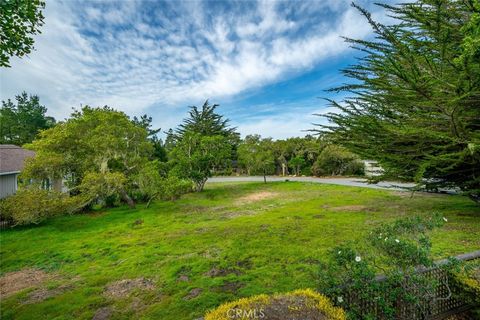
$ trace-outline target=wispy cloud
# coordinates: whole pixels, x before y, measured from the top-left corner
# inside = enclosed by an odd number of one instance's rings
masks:
[[[62,118],[68,115],[72,108],[81,104],[108,105],[125,111],[130,114],[139,114],[148,110],[164,128],[170,126],[183,116],[184,107],[209,98],[216,102],[229,99],[242,93],[290,78],[311,70],[331,58],[349,49],[339,36],[364,37],[371,33],[369,28],[347,1],[274,1],[204,2],[196,1],[176,2],[132,1],[49,1],[45,12],[46,22],[42,34],[36,38],[36,51],[25,59],[13,59],[11,68],[1,70],[1,99],[9,98],[23,90],[38,94],[54,116]],[[280,130],[274,114],[256,123],[274,131]],[[250,125],[244,124],[238,127],[248,133]],[[281,126],[296,126],[295,122]]]

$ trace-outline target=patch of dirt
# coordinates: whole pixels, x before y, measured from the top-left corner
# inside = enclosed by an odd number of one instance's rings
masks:
[[[92,319],[93,320],[106,320],[111,318],[113,311],[111,307],[102,307],[97,310]]]
[[[267,316],[266,319],[285,319],[285,315],[289,319],[317,320],[325,320],[329,318],[320,312],[310,300],[302,297],[282,297],[273,300],[270,304],[265,307],[264,312]]]
[[[134,226],[143,224],[145,222],[141,219],[138,219],[134,221],[133,224]]]
[[[186,275],[180,275],[177,280],[179,282],[190,282],[190,278]]]
[[[118,299],[120,298],[124,298],[128,296],[135,290],[140,290],[144,291],[149,290],[154,290],[155,288],[154,282],[151,280],[141,277],[142,278],[130,279],[126,279],[118,281],[111,283],[105,288],[104,293],[105,296]]]
[[[226,276],[230,274],[240,275],[241,273],[241,271],[240,270],[230,269],[226,269],[214,267],[208,271],[204,273],[205,276],[212,277],[221,277]]]
[[[266,191],[262,191],[260,192],[252,193],[237,199],[237,204],[244,204],[263,200],[273,198],[279,195],[278,193]]]
[[[25,269],[23,270],[7,273],[0,278],[0,297],[5,298],[18,292],[24,289],[36,286],[40,284],[46,280],[50,278],[50,275],[43,271],[35,269]]]
[[[49,298],[54,297],[63,293],[67,291],[73,287],[74,286],[70,285],[65,284],[53,289],[40,288],[32,292],[28,295],[28,299],[23,303],[27,304],[38,303],[43,301]]]
[[[226,282],[217,288],[219,289],[218,290],[222,292],[229,293],[236,293],[236,292],[245,285],[240,282]]]
[[[185,300],[190,300],[195,298],[199,296],[203,291],[203,289],[199,288],[194,288],[182,299]]]
[[[348,206],[343,206],[333,207],[330,209],[337,211],[348,211],[353,212],[368,211],[372,211],[372,209],[366,206],[362,205],[346,205]]]
[[[238,217],[243,216],[251,216],[255,215],[259,213],[259,211],[253,210],[237,210],[239,211],[229,212],[223,215],[223,217],[229,219]]]

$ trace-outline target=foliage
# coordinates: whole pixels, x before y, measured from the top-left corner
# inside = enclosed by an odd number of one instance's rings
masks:
[[[33,187],[19,189],[17,193],[0,201],[0,219],[4,221],[12,221],[14,225],[20,225],[37,224],[48,218],[62,214],[75,212],[81,208],[80,202],[84,200],[79,197],[72,198],[62,193]]]
[[[158,134],[162,129],[152,129],[152,117],[145,114],[140,117],[140,119],[134,116],[132,122],[136,125],[142,127],[146,129],[148,133],[148,137],[153,146],[153,155],[152,153],[153,158],[158,160],[162,162],[167,162],[168,158],[167,157],[167,152],[163,142],[159,137],[158,139]]]
[[[322,150],[312,167],[312,173],[317,176],[321,176],[330,175],[334,176],[339,175],[364,175],[364,165],[356,155],[341,147],[333,145],[329,145]]]
[[[305,160],[303,157],[297,156],[290,160],[290,166],[293,168],[295,176],[296,175],[300,175],[302,166],[305,164]]]
[[[125,114],[107,107],[101,108],[93,108],[86,106],[79,111],[75,111],[70,119],[40,133],[39,138],[27,147],[36,151],[36,156],[28,161],[25,169],[22,173],[23,178],[41,180],[45,179],[64,178],[72,194],[81,192],[94,196],[103,197],[114,192],[132,207],[134,204],[128,192],[136,187],[132,183],[132,177],[147,164],[152,153],[152,146],[147,137],[148,133],[146,129],[133,123]],[[106,186],[107,190],[101,190],[101,186]],[[85,177],[88,177],[87,181],[83,181]],[[99,185],[95,186],[98,181]]]
[[[214,310],[209,312],[205,316],[205,320],[251,319],[256,318],[267,319],[279,319],[279,317],[291,319],[304,318],[316,318],[321,315],[321,319],[330,320],[346,320],[346,315],[342,309],[334,306],[325,296],[310,289],[304,289],[282,294],[277,294],[270,296],[264,294],[248,298],[244,298],[231,302],[223,304]]]
[[[2,0],[0,3],[0,67],[10,67],[9,63],[10,57],[14,56],[21,57],[31,52],[34,44],[33,36],[40,33],[40,28],[43,24],[44,17],[42,11],[45,6],[45,2],[41,0]]]
[[[458,288],[455,293],[459,300],[466,301],[477,308],[473,311],[478,315],[480,315],[480,262],[470,262],[465,265],[459,270],[453,273],[453,285]]]
[[[212,176],[212,172],[217,168],[225,167],[227,162],[231,160],[231,152],[232,148],[226,137],[220,135],[208,136],[204,136],[199,133],[187,131],[183,134],[182,139],[177,142],[175,147],[171,153],[171,158],[173,163],[172,174],[184,179],[190,179],[195,185],[195,190],[198,192],[202,191],[207,179]]]
[[[115,201],[121,194],[125,192],[126,186],[128,180],[124,174],[120,172],[87,172],[83,178],[81,183],[78,187],[82,195],[84,195],[91,203],[99,201],[110,201],[115,203]]]
[[[356,48],[366,55],[355,64],[342,72],[352,79],[352,83],[332,90],[354,94],[342,103],[331,101],[333,107],[338,108],[341,112],[326,115],[333,125],[321,126],[321,131],[330,138],[346,146],[354,152],[369,159],[376,159],[385,170],[384,178],[414,179],[419,185],[430,189],[445,188],[458,188],[466,192],[473,200],[480,201],[480,111],[479,105],[480,72],[480,5],[478,1],[420,0],[413,3],[404,3],[393,6],[381,4],[396,21],[394,25],[385,25],[373,20],[370,13],[356,6],[369,22],[375,33],[375,41],[346,39]]]
[[[263,174],[263,168],[267,174],[276,174],[287,175],[291,173],[298,175],[302,173],[309,174],[314,163],[325,146],[324,141],[320,138],[315,138],[309,135],[302,137],[290,138],[283,140],[272,140],[272,138],[263,138],[259,135],[248,135],[240,144],[237,151],[239,171],[249,175],[254,174]],[[256,156],[255,154],[256,150],[262,150],[262,155]],[[262,158],[266,161],[265,165],[261,166]]]
[[[160,174],[159,163],[157,162],[151,162],[141,170],[136,177],[135,180],[138,185],[141,192],[148,200],[147,207],[149,206],[151,201],[156,199],[169,200],[173,201],[179,198],[183,194],[190,192],[192,189],[192,185],[190,181],[181,179],[172,175],[165,177]]]
[[[219,105],[209,105],[207,99],[200,111],[195,105],[190,108],[189,115],[177,129],[175,134],[172,130],[168,133],[166,142],[170,151],[169,157],[171,160],[173,168],[173,174],[181,178],[191,180],[195,185],[195,191],[202,191],[207,179],[216,171],[220,171],[231,166],[231,162],[235,157],[235,152],[239,137],[236,129],[228,126],[229,120],[218,114],[214,111]]]
[[[319,280],[320,291],[344,306],[353,319],[362,319],[372,317],[362,306],[361,301],[354,301],[344,305],[343,295],[347,292],[353,292],[355,296],[366,301],[375,301],[380,307],[379,313],[388,319],[396,319],[398,310],[396,306],[401,300],[411,305],[425,316],[427,312],[425,302],[443,298],[431,294],[439,284],[417,272],[418,268],[425,268],[433,266],[433,261],[430,254],[431,243],[426,233],[442,225],[445,218],[438,214],[428,217],[409,217],[399,219],[392,223],[382,225],[371,232],[367,238],[367,242],[370,246],[369,254],[360,254],[358,250],[349,245],[338,246],[329,251],[329,257],[331,261],[322,263],[320,267]],[[383,273],[385,277],[382,281],[376,281],[376,275],[379,271]],[[449,269],[456,268],[455,264],[445,264],[442,268]]]
[[[216,108],[220,105],[216,104],[210,106],[207,99],[200,109],[195,106],[190,106],[189,117],[183,120],[182,124],[179,125],[176,132],[180,141],[184,135],[190,132],[194,132],[204,136],[215,136],[220,135],[228,138],[239,137],[235,127],[229,127],[229,119],[224,118],[223,116],[215,112]]]
[[[161,199],[166,200],[173,201],[178,199],[182,195],[188,193],[192,191],[192,184],[190,181],[181,179],[173,175],[162,179],[161,190]]]
[[[8,144],[21,145],[32,142],[40,131],[41,130],[47,129],[55,125],[55,119],[51,117],[46,116],[47,108],[41,105],[40,106],[39,97],[35,95],[28,96],[26,92],[23,92],[15,97],[16,103],[12,102],[9,98],[7,101],[2,101],[2,105],[0,109],[0,144]]]
[[[274,168],[275,160],[272,148],[273,144],[272,139],[261,139],[260,135],[247,135],[238,148],[238,159],[239,165],[243,166],[246,170],[248,175],[259,174],[265,175],[274,173],[275,166]]]

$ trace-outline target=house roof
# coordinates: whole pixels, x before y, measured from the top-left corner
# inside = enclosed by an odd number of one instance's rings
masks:
[[[27,150],[15,145],[0,145],[0,175],[10,173],[17,173],[21,171],[24,167],[25,163],[25,159],[32,157],[36,154],[34,151]]]

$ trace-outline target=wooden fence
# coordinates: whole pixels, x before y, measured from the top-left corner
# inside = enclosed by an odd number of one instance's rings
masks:
[[[435,320],[444,319],[449,316],[467,311],[473,307],[459,297],[456,287],[452,285],[449,273],[440,267],[449,261],[445,259],[436,262],[434,267],[430,268],[417,268],[416,271],[421,278],[429,282],[436,281],[433,292],[428,292],[424,299],[416,304],[406,301],[397,301],[395,305],[395,319],[404,320]],[[344,301],[342,305],[346,310],[350,310],[354,309],[363,316],[372,316],[376,319],[388,319],[381,307],[380,302],[387,294],[384,287],[381,289],[372,289],[368,287],[360,291],[346,288],[343,294]],[[471,261],[480,259],[480,250],[454,257],[461,261]],[[421,290],[421,283],[417,286],[410,286],[410,293],[415,294]],[[385,276],[380,276],[375,280],[381,282],[385,281]]]

